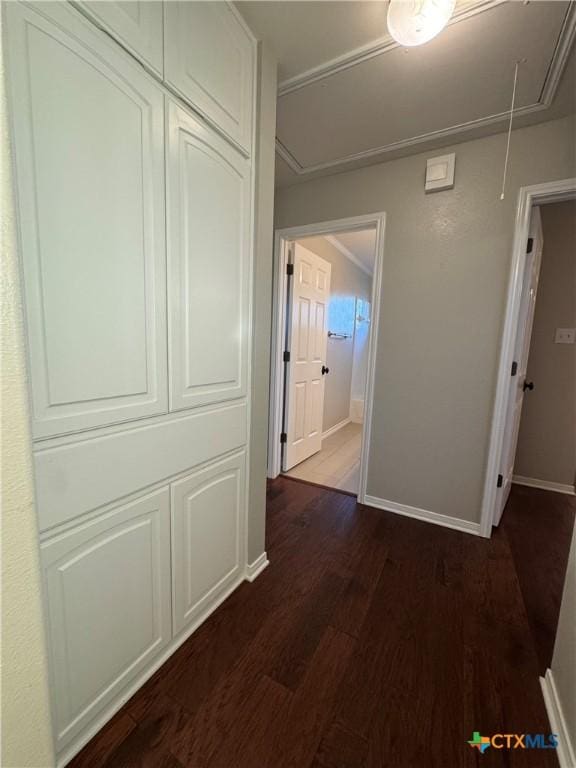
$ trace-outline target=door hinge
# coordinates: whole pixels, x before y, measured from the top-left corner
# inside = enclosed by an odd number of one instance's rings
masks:
[[[517,361],[513,361],[512,363],[511,370],[511,376],[513,377],[517,375],[518,364]]]
[[[294,265],[291,263],[287,263],[286,268],[286,273],[288,276],[292,276],[294,273]]]
[[[497,484],[497,488],[501,488],[503,484],[503,475],[501,474],[498,475]]]
[[[532,252],[533,248],[533,238],[531,237],[529,237],[527,243],[527,254],[529,254]]]
[[[284,351],[283,356],[283,362],[288,363],[286,362],[290,362],[290,352],[288,351]]]
[[[280,436],[280,442],[281,444],[285,444],[287,441],[287,433],[283,432],[282,432]]]

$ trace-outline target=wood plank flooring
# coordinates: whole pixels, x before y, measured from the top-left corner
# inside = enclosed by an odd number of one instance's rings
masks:
[[[280,477],[269,485],[267,550],[271,565],[254,583],[242,585],[69,764],[75,768],[389,768],[476,768],[483,766],[558,768],[556,754],[549,750],[493,750],[482,756],[467,744],[473,733],[546,733],[550,730],[539,685],[539,665],[510,544],[503,527],[490,541],[355,504],[356,498]]]
[[[543,675],[551,663],[562,594],[576,512],[576,496],[532,488],[514,484],[501,523],[510,545],[539,661],[540,674]]]

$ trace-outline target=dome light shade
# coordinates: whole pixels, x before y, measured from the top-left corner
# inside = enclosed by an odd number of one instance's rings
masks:
[[[410,47],[420,45],[427,42],[436,36],[446,25],[454,10],[456,0],[390,0],[389,5],[387,19],[389,33],[400,45]]]

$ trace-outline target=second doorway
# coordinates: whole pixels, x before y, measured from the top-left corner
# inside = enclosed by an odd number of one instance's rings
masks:
[[[291,257],[286,295],[284,375],[282,471],[290,477],[357,494],[360,486],[360,467],[368,369],[369,346],[372,318],[372,301],[377,231],[371,227],[295,239],[291,244]]]

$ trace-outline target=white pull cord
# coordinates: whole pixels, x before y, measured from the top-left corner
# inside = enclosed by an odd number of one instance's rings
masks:
[[[501,193],[500,200],[504,200],[505,196],[505,188],[507,179],[507,175],[509,155],[513,120],[518,72],[520,61],[516,61],[515,67],[513,88],[510,112],[507,142],[505,159]]]

